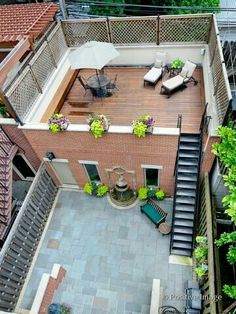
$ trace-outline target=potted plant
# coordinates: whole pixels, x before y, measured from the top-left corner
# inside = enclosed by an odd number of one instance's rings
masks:
[[[110,122],[105,115],[99,114],[92,114],[88,117],[87,121],[90,127],[90,130],[93,134],[95,138],[98,138],[103,136],[104,132],[108,131],[110,124]]]
[[[144,115],[139,118],[139,119],[132,122],[133,133],[138,137],[144,137],[149,133],[151,134],[153,131],[154,124],[155,122],[153,118],[149,115]]]
[[[53,133],[57,133],[61,131],[66,130],[69,124],[69,120],[62,114],[54,113],[51,117],[48,122],[49,128],[49,130]]]
[[[181,59],[175,59],[177,60],[173,60],[171,64],[171,68],[174,69],[181,69],[182,68],[184,64],[183,61],[179,60]]]
[[[72,309],[70,305],[66,304],[62,303],[64,304],[61,304],[61,314],[68,314],[72,313]]]
[[[146,200],[148,197],[148,188],[144,187],[140,187],[142,188],[139,188],[138,192],[138,196],[139,200]]]
[[[197,235],[196,240],[197,245],[194,251],[195,261],[196,259],[196,264],[195,273],[196,273],[199,280],[201,280],[207,275],[208,269],[208,246],[207,237],[203,236],[198,236]]]
[[[160,190],[157,191],[155,195],[156,195],[157,200],[163,200],[165,197],[165,192],[164,191],[160,189]]]
[[[84,186],[84,192],[90,195],[93,195],[99,197],[103,197],[108,192],[109,188],[107,185],[102,184],[94,182],[90,183],[86,183]]]

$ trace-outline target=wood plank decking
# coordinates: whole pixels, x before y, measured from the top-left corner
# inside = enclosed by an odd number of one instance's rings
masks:
[[[101,113],[107,115],[113,125],[129,125],[142,114],[149,114],[153,116],[156,122],[156,126],[161,127],[176,127],[178,114],[183,114],[182,131],[186,133],[198,133],[204,105],[204,89],[202,73],[202,69],[198,68],[195,72],[195,77],[199,82],[197,86],[192,83],[188,84],[188,87],[175,93],[169,98],[160,94],[161,82],[160,80],[155,87],[143,85],[143,77],[148,70],[147,68],[138,68],[119,67],[115,68],[106,68],[105,73],[113,79],[117,73],[118,77],[117,84],[119,88],[111,97],[102,98],[92,97],[89,89],[84,97],[84,90],[77,79],[75,81],[67,96],[60,112],[66,115],[69,119],[71,123],[86,123],[86,117],[90,112]],[[80,74],[86,79],[95,73],[95,71],[89,70],[81,70]],[[163,81],[169,78],[169,73],[164,74]]]

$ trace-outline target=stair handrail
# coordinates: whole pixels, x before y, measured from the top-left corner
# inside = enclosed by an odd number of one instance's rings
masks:
[[[179,133],[178,144],[176,156],[174,170],[173,176],[177,177],[176,176],[177,164],[178,164],[179,154],[180,140],[182,124],[182,114],[178,114],[177,125],[177,126],[179,129]],[[176,195],[177,185],[177,181],[175,178],[174,200],[173,201],[172,222],[172,227],[173,229],[174,219],[174,210],[176,202]],[[173,238],[173,232],[171,232],[170,241],[170,249],[168,250],[172,250],[171,249]]]
[[[177,175],[176,174],[176,171],[178,156],[180,141],[180,137],[182,125],[182,114],[178,114],[177,123],[177,128],[179,128],[179,132],[178,145],[176,156],[174,170],[173,176]]]
[[[208,130],[208,126],[210,122],[210,120],[213,118],[209,115],[207,115],[207,111],[208,103],[206,103],[203,114],[202,115],[202,116],[199,129],[200,133],[209,133],[207,132]]]

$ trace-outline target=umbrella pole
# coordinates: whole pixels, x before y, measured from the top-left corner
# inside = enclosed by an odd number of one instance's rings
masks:
[[[96,68],[96,73],[98,81],[99,89],[101,92],[102,94],[102,90],[100,82],[99,74],[97,69]]]

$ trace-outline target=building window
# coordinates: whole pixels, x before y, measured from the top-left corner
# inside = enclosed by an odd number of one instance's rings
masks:
[[[145,171],[145,185],[148,187],[155,186],[159,186],[159,169],[146,168],[144,171]]]
[[[18,154],[14,156],[13,161],[13,169],[18,176],[23,180],[33,180],[33,179],[35,176],[35,172],[30,164],[24,155]]]
[[[96,182],[100,182],[101,181],[100,176],[98,171],[97,166],[96,164],[84,164],[84,167],[88,176],[90,181]]]

